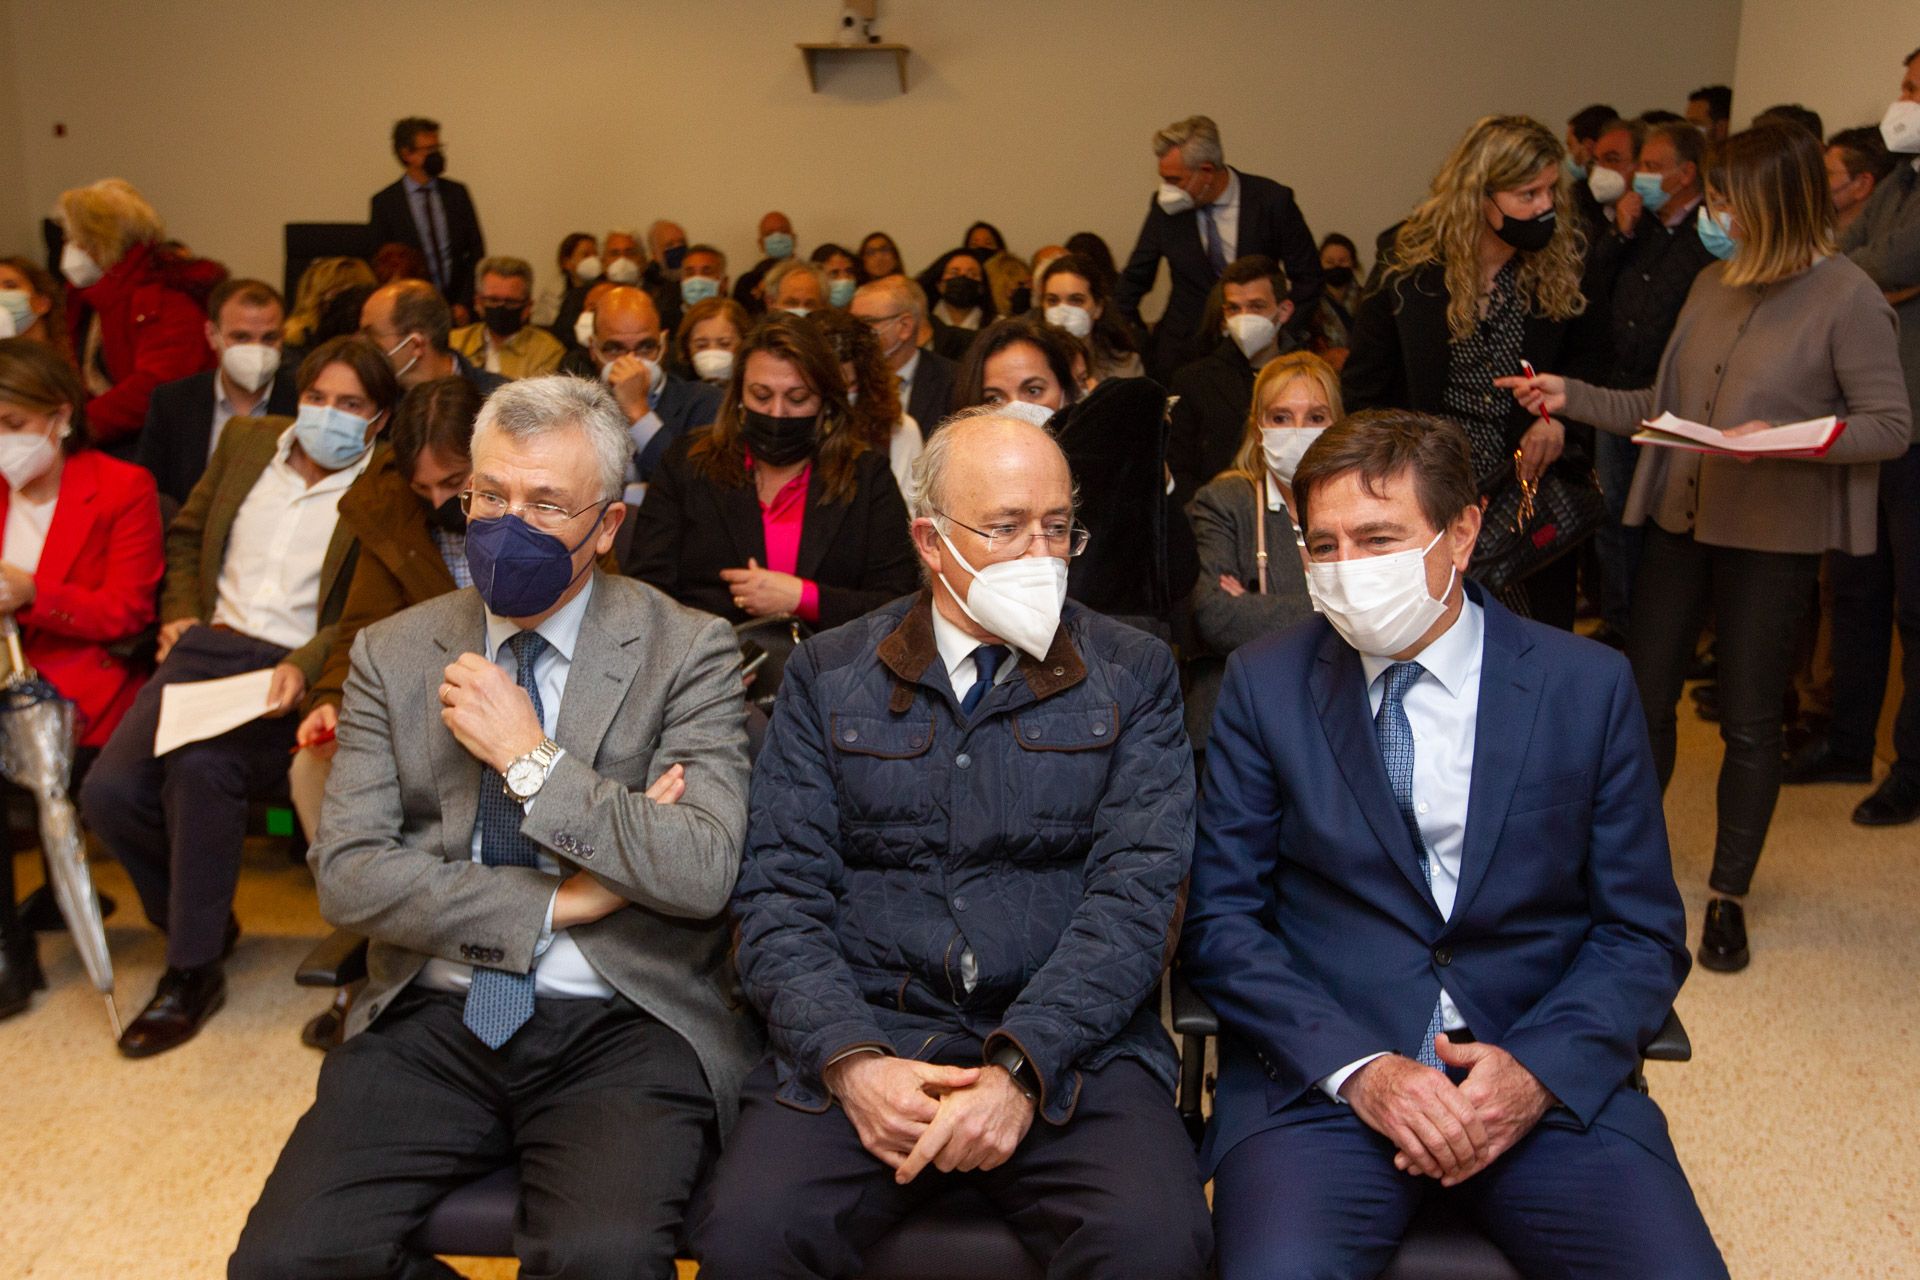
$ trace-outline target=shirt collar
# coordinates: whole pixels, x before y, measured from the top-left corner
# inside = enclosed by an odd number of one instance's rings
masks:
[[[589,601],[594,589],[591,566],[586,584],[579,594],[534,629],[568,662],[572,660]],[[486,610],[488,656],[490,661],[498,661],[499,652],[506,642],[522,630],[516,623]]]
[[[424,183],[417,182],[408,175],[403,174],[403,181],[412,192],[425,192],[433,190],[436,184],[436,179],[430,178]]]
[[[983,642],[967,634],[945,616],[939,607],[938,600],[929,601],[936,647],[951,685],[954,673],[962,663],[971,658],[974,652]],[[937,592],[948,589],[937,582],[933,588]]]
[[[1209,207],[1219,213],[1238,207],[1241,190],[1237,172],[1229,167],[1229,181],[1221,196]]]
[[[915,347],[908,360],[896,372],[897,377],[902,384],[911,384],[916,373],[918,364],[921,357],[921,348]]]
[[[1465,690],[1466,682],[1482,649],[1484,637],[1484,611],[1470,596],[1463,596],[1463,608],[1453,624],[1414,658],[1450,695],[1458,698]],[[1368,688],[1395,662],[1394,658],[1360,654],[1361,661]]]

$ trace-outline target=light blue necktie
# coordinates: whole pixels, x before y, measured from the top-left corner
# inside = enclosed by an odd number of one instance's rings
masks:
[[[1223,276],[1228,268],[1229,263],[1224,244],[1219,232],[1213,206],[1205,206],[1198,211],[1202,220],[1208,259],[1216,278]]]
[[[523,974],[475,965],[472,970],[471,984],[463,1010],[463,1023],[490,1048],[498,1049],[531,1018],[535,1005],[535,977],[531,971]],[[480,826],[482,863],[488,866],[536,867],[538,862],[537,846],[520,831],[525,812],[521,803],[505,791],[502,775],[490,769],[483,769],[477,820]],[[544,713],[534,674],[534,665],[547,646],[546,640],[535,631],[523,631],[506,641],[515,656],[517,684],[530,696],[536,717],[544,724]]]
[[[1412,794],[1415,745],[1412,731],[1403,704],[1404,694],[1425,672],[1418,662],[1398,662],[1386,668],[1383,699],[1374,721],[1376,736],[1400,813],[1411,837],[1431,895],[1433,878],[1431,857],[1418,824]],[[1434,1038],[1443,1031],[1441,1003],[1437,999],[1424,1037],[1415,1056],[1418,1063],[1437,1069],[1444,1069],[1434,1047]]]

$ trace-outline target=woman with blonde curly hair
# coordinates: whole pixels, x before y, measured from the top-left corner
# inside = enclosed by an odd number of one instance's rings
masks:
[[[1562,457],[1567,445],[1565,425],[1527,414],[1493,380],[1519,373],[1523,359],[1539,370],[1565,370],[1571,355],[1599,349],[1572,328],[1585,309],[1580,280],[1585,247],[1559,140],[1550,129],[1526,116],[1489,116],[1470,127],[1434,179],[1430,194],[1401,226],[1387,255],[1383,284],[1356,312],[1342,385],[1348,411],[1390,406],[1453,417],[1470,439],[1475,473],[1486,490],[1497,489],[1511,472],[1532,481]],[[1504,593],[1506,603],[1541,620],[1570,630],[1574,617],[1576,556],[1564,556]]]
[[[284,325],[284,342],[289,349],[302,350],[315,343],[314,336],[327,302],[347,288],[358,285],[371,287],[376,284],[374,273],[365,261],[356,257],[326,257],[313,260],[302,272],[296,288],[293,308]]]

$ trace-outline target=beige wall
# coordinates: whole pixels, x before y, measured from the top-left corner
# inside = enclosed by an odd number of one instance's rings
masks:
[[[1920,7],[1908,0],[1745,0],[1741,16],[1734,87],[1734,122],[1739,126],[1768,106],[1796,101],[1820,113],[1828,134],[1850,126],[1877,123],[1898,92],[1904,58],[1920,44]]]
[[[145,189],[178,236],[239,271],[279,278],[283,222],[364,219],[368,195],[397,174],[384,137],[393,118],[418,111],[443,120],[454,175],[473,187],[491,249],[529,256],[543,272],[562,233],[673,216],[744,264],[759,213],[776,205],[794,217],[803,247],[884,227],[896,234],[914,268],[954,243],[972,218],[995,220],[1020,252],[1080,229],[1096,229],[1124,256],[1155,184],[1147,135],[1170,118],[1205,110],[1221,122],[1230,161],[1294,185],[1315,233],[1342,229],[1365,245],[1417,198],[1446,147],[1480,113],[1523,110],[1554,123],[1599,96],[1629,111],[1682,104],[1688,89],[1732,75],[1739,0],[1614,0],[1602,21],[1582,0],[1490,5],[1388,0],[1317,5],[1226,0],[882,0],[882,33],[913,45],[910,93],[900,96],[888,58],[831,67],[810,95],[794,41],[828,38],[839,8],[830,0],[647,0],[271,1],[1,0],[10,15],[22,109],[10,132],[19,138],[21,206],[35,218],[64,186],[119,174]]]
[[[29,201],[28,184],[21,180],[23,169],[22,134],[24,116],[20,108],[12,25],[10,18],[11,0],[0,0],[0,257],[26,251],[38,261],[40,240],[37,229],[37,219],[28,212]]]

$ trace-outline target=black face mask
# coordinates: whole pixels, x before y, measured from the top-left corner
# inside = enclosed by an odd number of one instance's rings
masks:
[[[1326,269],[1324,273],[1325,282],[1329,286],[1336,289],[1345,289],[1353,283],[1355,275],[1354,268],[1345,266],[1337,266]]]
[[[1497,236],[1512,247],[1522,252],[1536,252],[1545,248],[1552,240],[1556,227],[1555,212],[1551,209],[1534,219],[1518,219],[1505,215],[1502,225],[1494,230]]]
[[[1031,287],[1027,286],[1018,286],[1012,292],[1009,299],[1010,313],[1016,315],[1022,314],[1031,309],[1032,303]]]
[[[679,271],[688,251],[687,245],[675,245],[664,250],[661,256],[667,271]]]
[[[481,316],[488,329],[496,336],[504,340],[512,337],[520,331],[526,323],[524,309],[518,306],[490,306],[481,309]]]
[[[790,465],[806,458],[813,453],[817,440],[818,414],[778,418],[743,406],[743,438],[755,461],[777,467]]]
[[[443,152],[436,150],[429,153],[423,162],[422,167],[424,171],[430,179],[436,179],[444,174],[447,166],[446,156]]]
[[[984,291],[981,281],[965,276],[954,276],[941,283],[940,292],[941,298],[950,306],[962,312],[980,305]]]
[[[467,527],[466,517],[461,508],[459,495],[456,493],[437,506],[430,508],[427,513],[427,521],[430,527],[452,534],[464,534]]]
[[[989,247],[973,247],[964,251],[983,266],[990,259],[999,251]]]

